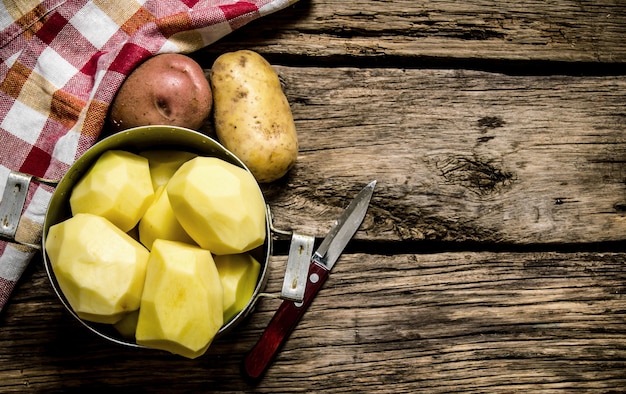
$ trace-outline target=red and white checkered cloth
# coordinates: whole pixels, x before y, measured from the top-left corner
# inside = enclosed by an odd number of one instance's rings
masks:
[[[253,20],[284,8],[298,0],[251,0],[247,1],[219,0],[1,0],[0,5],[0,197],[3,193],[10,171],[17,171],[49,179],[60,179],[74,161],[95,143],[103,127],[108,108],[125,77],[143,60],[158,53],[188,53],[206,46]],[[32,182],[16,236],[17,241],[36,244],[40,242],[43,220],[54,188]],[[14,287],[36,250],[18,243],[0,241],[0,311],[4,307]]]

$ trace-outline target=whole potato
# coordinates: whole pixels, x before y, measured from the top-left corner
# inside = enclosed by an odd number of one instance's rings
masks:
[[[298,140],[294,122],[289,104],[282,90],[278,76],[270,64],[258,53],[247,50],[243,50],[224,54],[217,58],[212,67],[210,74],[210,81],[214,99],[214,112],[215,128],[219,141],[243,161],[253,174],[258,182],[270,182],[283,177],[296,162],[298,151]]]
[[[136,68],[126,79],[118,91],[112,104],[109,116],[109,123],[113,131],[118,131],[138,126],[149,125],[171,125],[199,129],[210,115],[213,101],[210,86],[200,65],[188,56],[177,54],[161,54],[150,58]]]

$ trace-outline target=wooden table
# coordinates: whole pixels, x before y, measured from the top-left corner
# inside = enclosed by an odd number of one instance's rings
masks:
[[[256,50],[277,66],[296,121],[301,145],[297,166],[285,179],[263,188],[278,227],[322,237],[345,205],[371,179],[379,180],[370,209],[362,226],[325,285],[263,379],[254,385],[243,380],[239,368],[244,354],[255,344],[280,302],[263,298],[254,314],[230,336],[213,344],[207,355],[193,361],[156,351],[130,349],[108,343],[86,330],[67,313],[53,294],[40,259],[33,262],[0,318],[0,392],[80,392],[117,390],[139,392],[387,392],[394,393],[507,392],[624,392],[626,385],[626,47],[626,3],[619,0],[449,1],[300,0],[295,6],[253,23],[194,56],[208,69],[218,53],[244,48]],[[267,292],[279,293],[286,260],[286,246],[279,242],[271,266]]]

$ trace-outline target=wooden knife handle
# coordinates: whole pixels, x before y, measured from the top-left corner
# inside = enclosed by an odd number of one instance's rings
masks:
[[[291,301],[284,300],[281,304],[257,343],[246,356],[243,363],[243,372],[248,378],[257,379],[261,377],[267,369],[277,353],[295,327],[318,292],[328,277],[329,271],[317,263],[310,264],[310,266],[302,304]]]

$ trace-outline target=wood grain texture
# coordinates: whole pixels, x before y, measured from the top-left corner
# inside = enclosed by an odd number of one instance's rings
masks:
[[[281,77],[295,117],[301,146],[297,164],[285,182],[266,187],[266,195],[275,215],[277,228],[292,228],[304,233],[321,236],[361,187],[373,179],[378,180],[369,214],[357,238],[363,239],[460,241],[515,244],[604,242],[622,240],[626,231],[626,82],[623,77],[518,76],[463,70],[433,70],[276,67]]]
[[[626,323],[624,254],[554,253],[489,253],[466,252],[426,254],[351,254],[342,256],[325,285],[263,379],[257,385],[244,382],[239,365],[277,308],[278,300],[262,298],[254,315],[231,335],[213,344],[208,354],[192,361],[161,352],[132,349],[110,344],[88,332],[60,306],[46,280],[43,266],[34,265],[5,314],[1,317],[0,344],[0,379],[2,392],[77,392],[91,389],[154,392],[167,388],[168,392],[218,391],[279,393],[298,392],[387,392],[391,393],[508,392],[546,392],[577,390],[595,393],[620,392],[626,383],[626,345],[622,335]],[[267,292],[279,293],[285,257],[274,257]]]
[[[626,47],[622,44],[626,33],[626,4],[618,0],[556,0],[550,1],[498,2],[478,0],[460,1],[447,0],[429,1],[379,1],[361,0],[346,2],[301,0],[291,8],[245,27],[215,45],[208,47],[206,53],[220,53],[236,47],[244,47],[258,51],[273,59],[285,61],[335,62],[339,59],[345,61],[386,62],[400,59],[404,62],[459,60],[486,60],[613,63],[624,63],[626,59]]]
[[[626,83],[626,2],[615,0],[451,1],[301,0],[292,7],[255,21],[193,56],[208,70],[217,55],[244,47],[258,51],[275,65],[293,112],[300,139],[298,163],[285,179],[262,187],[278,227],[322,238],[348,202],[372,179],[379,180],[365,222],[263,379],[256,384],[244,381],[240,369],[243,358],[260,337],[281,300],[262,296],[253,315],[228,336],[213,343],[206,355],[192,361],[162,352],[121,347],[93,335],[63,309],[47,280],[41,260],[35,258],[0,317],[0,392],[245,392],[268,393],[349,392],[416,393],[619,393],[626,387]],[[288,247],[277,240],[266,291],[273,296],[280,292]]]

